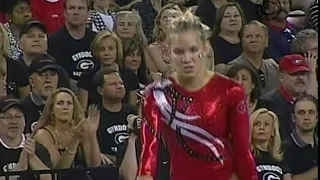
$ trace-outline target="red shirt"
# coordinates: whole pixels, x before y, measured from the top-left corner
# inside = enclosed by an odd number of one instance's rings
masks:
[[[31,0],[31,8],[33,17],[38,20],[42,22],[47,27],[48,33],[52,33],[59,29],[60,27],[64,26],[65,22],[63,0]]]
[[[258,179],[254,161],[250,151],[249,138],[249,121],[247,109],[247,100],[243,89],[238,83],[217,73],[204,87],[197,91],[193,92],[187,91],[176,83],[174,79],[166,80],[162,82],[155,82],[151,87],[146,89],[146,98],[144,102],[143,112],[144,122],[141,129],[142,147],[141,157],[139,169],[139,175],[146,175],[155,176],[160,139],[159,135],[161,134],[166,143],[170,156],[171,180],[229,180],[232,174],[236,173],[240,180],[256,180]],[[175,113],[169,112],[174,109]]]

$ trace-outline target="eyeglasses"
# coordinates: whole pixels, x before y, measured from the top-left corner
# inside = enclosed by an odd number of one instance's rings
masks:
[[[6,116],[0,116],[0,119],[3,120],[8,121],[12,121],[13,119],[16,120],[20,121],[24,119],[24,115],[17,115],[13,116],[9,115],[4,115]]]
[[[287,28],[283,30],[283,33],[285,37],[286,38],[288,43],[291,43],[295,38],[296,40],[296,37],[289,28]]]
[[[258,69],[257,72],[260,79],[262,89],[263,88],[265,88],[266,84],[265,80],[265,76],[262,70],[260,69]]]

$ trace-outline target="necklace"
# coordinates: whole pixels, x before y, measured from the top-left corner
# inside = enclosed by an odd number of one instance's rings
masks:
[[[55,133],[57,137],[58,145],[60,150],[61,149],[62,151],[63,147],[62,142],[60,136],[60,135],[57,129],[55,129]]]

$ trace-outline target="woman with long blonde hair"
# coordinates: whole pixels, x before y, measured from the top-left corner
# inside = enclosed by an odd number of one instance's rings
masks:
[[[96,167],[100,165],[101,161],[100,152],[96,134],[99,125],[100,113],[96,106],[90,106],[88,110],[88,117],[86,118],[83,110],[74,93],[70,90],[66,88],[60,88],[56,90],[48,97],[43,113],[40,118],[33,133],[36,141],[44,146],[49,152],[52,164],[54,169],[62,169],[69,168],[80,165],[90,167]]]
[[[170,51],[167,35],[167,32],[172,20],[176,18],[182,14],[181,10],[177,5],[171,4],[167,4],[159,10],[155,20],[155,24],[153,32],[153,37],[154,35],[155,42],[151,43],[147,48],[150,58],[155,66],[154,70],[153,68],[149,70],[153,72],[158,72],[162,73],[165,77],[170,77],[170,76],[174,70],[172,66]]]
[[[259,176],[259,180],[264,180],[272,178],[282,180],[291,180],[291,176],[288,172],[287,168],[283,161],[283,153],[281,149],[281,139],[279,131],[279,119],[275,113],[265,108],[261,108],[253,112],[250,117],[250,140],[252,149],[256,162],[256,169]]]

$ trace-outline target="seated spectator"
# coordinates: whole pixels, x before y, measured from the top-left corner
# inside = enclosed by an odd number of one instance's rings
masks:
[[[294,180],[313,180],[318,179],[318,138],[316,128],[318,121],[318,101],[312,96],[308,95],[304,95],[297,98],[293,106],[293,118],[295,122],[295,127],[288,138],[284,142],[284,159],[289,168]]]
[[[53,33],[63,26],[65,23],[64,10],[63,5],[64,7],[64,1],[66,0],[31,0],[31,10],[33,17],[41,22],[45,25],[48,30],[48,33]]]
[[[135,39],[131,39],[129,40],[123,41],[123,57],[120,65],[125,68],[129,69],[136,73],[137,76],[140,84],[141,84],[139,87],[148,85],[150,82],[147,75],[146,63],[144,62],[146,61],[144,51],[142,46]]]
[[[281,148],[281,140],[279,130],[279,120],[277,116],[272,112],[264,108],[256,110],[252,113],[250,117],[251,145],[253,153],[256,163],[256,169],[258,173],[259,180],[269,180],[273,179],[284,180],[291,180],[291,175],[287,166],[283,160],[283,152]]]
[[[296,39],[292,41],[292,53],[297,54],[303,54],[308,56],[309,58],[310,73],[309,78],[310,76],[309,84],[308,82],[307,89],[307,93],[312,95],[316,97],[317,99],[318,95],[318,71],[318,41],[318,33],[314,30],[310,29],[306,29],[297,33]]]
[[[54,91],[58,88],[58,82],[59,78],[58,71],[58,65],[55,64],[53,59],[50,58],[50,56],[44,56],[37,59],[31,64],[29,68],[29,72],[30,74],[29,79],[32,91],[28,96],[23,99],[21,103],[25,111],[26,129],[25,129],[27,133],[31,133],[34,129],[34,128],[42,113],[47,99],[51,94]]]
[[[293,103],[296,98],[306,93],[306,86],[308,82],[310,69],[306,58],[302,56],[297,54],[288,55],[281,59],[279,67],[280,71],[280,81],[281,83],[280,88],[265,95],[262,99],[266,104],[267,109],[273,112],[278,116],[279,120],[279,129],[282,140],[283,139],[290,135],[293,127],[292,113],[293,111]]]
[[[95,66],[95,62],[90,51],[90,44],[96,34],[90,29],[86,28],[87,20],[89,13],[89,8],[90,2],[86,0],[66,0],[65,3],[64,12],[66,19],[65,25],[56,32],[48,37],[48,53],[56,59],[57,63],[64,68],[67,72],[70,78],[70,88],[77,94],[79,90],[76,84],[80,77],[82,73],[88,70],[93,68]]]
[[[118,71],[110,69],[103,69],[96,73],[94,79],[94,83],[100,96],[102,97],[102,103],[100,107],[100,122],[98,132],[98,141],[100,146],[100,150],[102,154],[103,163],[116,164],[117,145],[123,142],[128,136],[126,119],[129,114],[135,114],[135,110],[129,105],[121,102],[125,94],[125,90],[123,82],[118,72]]]
[[[77,166],[92,167],[96,167],[100,165],[101,161],[100,153],[96,133],[99,125],[100,113],[98,109],[94,106],[90,106],[88,110],[88,117],[85,118],[84,112],[79,102],[74,94],[71,90],[64,88],[59,88],[50,95],[44,108],[44,112],[41,116],[33,133],[36,141],[44,146],[49,152],[53,169],[61,169],[72,168]]]
[[[46,54],[46,52],[48,48],[47,35],[47,31],[45,27],[41,22],[37,21],[28,21],[24,26],[21,31],[20,46],[22,51],[22,55],[20,56],[19,61],[28,69],[31,64],[38,59],[43,59],[43,58],[52,60],[52,61],[56,62],[56,60],[52,57]],[[56,65],[57,67],[57,72],[59,76],[59,87],[64,87],[68,88],[70,85],[70,80],[68,74],[65,69],[58,65]]]
[[[155,26],[155,20],[157,15],[160,10],[166,3],[166,1],[164,0],[159,1],[157,0],[144,0],[140,1],[136,1],[136,3],[131,5],[130,9],[134,9],[138,11],[141,17],[143,30],[148,40],[148,42],[153,42],[154,40],[153,34],[153,30]]]
[[[260,94],[260,84],[258,80],[258,78],[255,72],[251,69],[245,65],[239,64],[235,64],[228,70],[227,75],[227,76],[232,78],[234,79],[238,82],[244,87],[246,95],[248,99],[248,109],[249,114],[251,114],[256,110],[261,108],[264,107],[263,101],[259,100]]]
[[[271,12],[266,14],[269,16],[264,18],[268,20],[263,21],[269,29],[269,44],[267,50],[267,56],[279,62],[280,59],[286,55],[290,54],[291,43],[294,38],[295,40],[296,28],[287,22],[287,18],[290,11],[290,0],[272,0],[268,2],[268,8],[265,12]],[[280,10],[281,7],[281,12]]]
[[[242,11],[240,7],[237,3],[228,3],[223,5],[222,5],[217,14],[216,19],[217,17],[215,24],[213,28],[213,35],[210,39],[210,43],[215,53],[215,64],[219,64],[221,63],[226,64],[228,63],[237,57],[242,53],[242,47],[241,42],[240,33],[245,23]]]
[[[110,6],[111,0],[107,0],[103,1],[99,0],[92,0],[92,10],[89,11],[90,15],[90,22],[89,26],[94,32],[98,32],[102,31],[107,30],[111,31],[113,29],[116,13],[110,10]]]
[[[26,69],[21,63],[10,58],[9,59],[10,48],[8,36],[8,34],[6,30],[3,25],[3,24],[0,23],[0,66],[5,74],[6,83],[7,87],[7,94],[13,96],[17,98],[22,98],[28,95],[30,91],[30,89],[28,79],[28,74]]]
[[[147,47],[150,56],[150,60],[152,61],[155,66],[156,69],[150,69],[150,71],[154,72],[158,72],[162,73],[165,77],[170,77],[172,73],[174,70],[172,66],[171,58],[171,54],[168,42],[168,38],[167,36],[168,30],[172,20],[180,15],[181,15],[181,11],[179,7],[177,5],[171,4],[167,4],[160,9],[156,17],[155,21],[154,34],[155,42],[154,42]]]
[[[308,11],[306,19],[307,27],[315,30],[318,31],[318,16],[319,12],[318,7],[319,7],[318,2],[318,0],[313,0],[313,1],[309,7],[308,8],[307,13]]]
[[[121,63],[123,55],[122,44],[120,40],[115,33],[106,31],[102,31],[97,34],[93,41],[91,45],[91,50],[92,54],[99,64],[96,65],[96,67],[83,74],[79,80],[78,84],[77,84],[80,89],[79,95],[78,97],[82,107],[86,109],[88,105],[93,104],[101,104],[101,96],[98,94],[97,89],[92,83],[94,78],[94,75],[100,70],[108,68],[114,68],[118,69],[121,77],[124,83],[126,90],[126,94],[123,100],[124,103],[128,103],[135,107],[137,100],[136,92],[139,88],[139,82],[136,74],[132,71],[125,68],[119,67]]]
[[[244,27],[242,35],[242,41],[243,53],[238,57],[232,61],[228,63],[227,69],[231,67],[232,65],[237,64],[242,64],[248,66],[259,76],[260,90],[261,97],[262,96],[271,91],[278,88],[280,83],[279,80],[279,73],[278,66],[273,59],[263,59],[263,56],[265,49],[268,45],[268,30],[266,26],[259,22],[254,20],[250,22]]]
[[[124,40],[134,38],[142,45],[145,47],[148,45],[148,41],[143,31],[142,26],[141,18],[136,10],[131,10],[133,11],[122,11],[118,12],[116,17],[115,20],[115,24],[113,27],[113,31],[117,33],[118,37],[122,40]]]
[[[199,17],[201,20],[201,22],[208,26],[208,27],[213,28],[217,18],[216,18],[218,11],[223,5],[229,3],[227,2],[231,2],[228,0],[199,0],[197,9],[195,15]]]
[[[8,23],[7,21],[4,25],[8,33],[8,36],[10,44],[10,53],[8,57],[13,58],[11,59],[17,60],[21,54],[20,46],[19,42],[20,36],[20,32],[22,27],[27,21],[31,20],[32,17],[30,5],[30,1],[28,0],[8,0],[5,5],[6,9],[6,15],[8,19]]]
[[[37,143],[35,141],[30,135],[25,136],[23,133],[25,126],[24,110],[22,106],[17,99],[11,98],[7,98],[0,101],[0,125],[1,129],[0,134],[0,173],[7,172],[15,171],[36,170],[48,170],[51,166],[50,157],[48,151],[44,147]],[[52,179],[47,175],[41,175],[39,180],[47,180]],[[28,174],[27,177],[22,177],[28,179],[34,179],[33,175]],[[5,179],[4,177],[0,177],[1,180]]]

